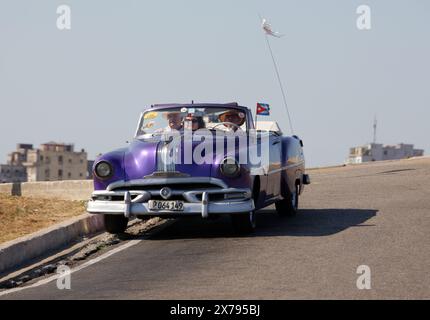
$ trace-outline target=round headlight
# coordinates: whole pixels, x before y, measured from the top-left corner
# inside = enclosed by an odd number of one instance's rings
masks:
[[[112,175],[113,171],[112,167],[108,162],[102,161],[96,165],[95,170],[96,175],[100,178],[106,178]]]
[[[225,176],[232,177],[237,176],[240,170],[240,167],[236,160],[233,158],[225,158],[222,162],[220,166],[220,169],[223,175],[224,174]]]

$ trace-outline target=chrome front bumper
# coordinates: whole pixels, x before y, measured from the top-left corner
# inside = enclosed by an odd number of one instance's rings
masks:
[[[247,189],[226,188],[228,189],[216,189],[203,191],[199,190],[193,191],[176,191],[172,193],[174,195],[180,192],[184,199],[184,211],[162,210],[153,210],[149,209],[148,201],[152,195],[157,194],[157,191],[95,191],[87,205],[87,212],[95,214],[120,214],[126,217],[135,216],[169,216],[200,215],[204,218],[214,214],[229,214],[249,212],[255,209],[254,202],[251,198],[251,191]],[[223,194],[227,197],[235,195],[241,195],[241,198],[235,199],[228,199],[220,201],[211,201],[211,195],[216,194]],[[98,200],[104,197],[108,198],[113,197],[123,197],[124,201]]]

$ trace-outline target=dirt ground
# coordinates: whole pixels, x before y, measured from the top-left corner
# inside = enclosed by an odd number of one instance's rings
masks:
[[[0,193],[0,244],[37,231],[68,219],[85,213],[85,201],[70,201],[51,199],[45,199],[11,196]]]

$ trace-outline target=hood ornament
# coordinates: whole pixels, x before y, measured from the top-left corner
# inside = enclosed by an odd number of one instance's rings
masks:
[[[164,199],[169,199],[171,197],[172,191],[169,187],[163,187],[160,191],[160,196]]]

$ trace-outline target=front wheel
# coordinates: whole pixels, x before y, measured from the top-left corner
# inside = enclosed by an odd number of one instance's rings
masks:
[[[294,216],[297,214],[299,205],[299,187],[297,184],[294,191],[290,193],[288,197],[282,200],[275,203],[276,210],[279,215],[287,217],[288,216]]]
[[[256,214],[254,210],[248,213],[232,214],[231,213],[231,218],[234,231],[239,234],[248,234],[254,232],[256,228]]]
[[[128,219],[122,215],[115,215],[105,214],[104,216],[104,220],[105,228],[108,233],[115,234],[119,234],[124,233],[127,227],[128,221]]]

